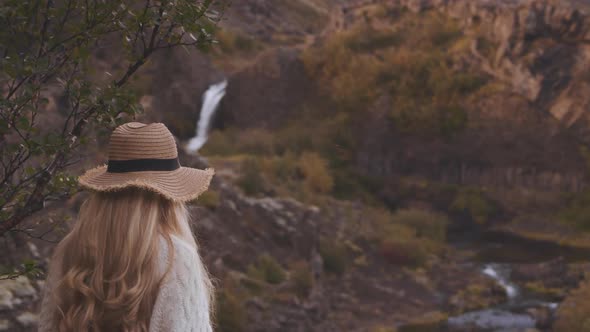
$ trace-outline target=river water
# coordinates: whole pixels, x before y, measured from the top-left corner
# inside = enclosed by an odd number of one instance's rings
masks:
[[[590,250],[563,246],[550,242],[525,239],[514,235],[500,232],[487,232],[478,236],[476,240],[465,241],[457,245],[459,249],[470,249],[476,251],[474,264],[480,268],[481,273],[491,278],[506,291],[507,298],[506,302],[496,306],[469,312],[449,318],[445,327],[440,331],[472,331],[519,332],[538,327],[538,323],[530,311],[540,309],[546,310],[552,315],[559,308],[559,303],[546,301],[522,290],[511,279],[512,268],[517,264],[547,262],[561,257],[567,262],[573,262],[588,261],[590,257]]]

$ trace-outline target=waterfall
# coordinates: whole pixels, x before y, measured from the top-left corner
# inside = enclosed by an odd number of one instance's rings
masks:
[[[203,95],[203,102],[197,126],[195,137],[191,138],[184,149],[191,154],[197,151],[204,145],[207,140],[209,127],[211,119],[221,100],[225,94],[227,85],[227,79],[219,83],[211,85]]]
[[[496,281],[501,286],[504,288],[509,299],[513,299],[518,296],[518,288],[514,285],[508,280],[508,273],[507,269],[497,264],[488,264],[483,270],[482,272]]]

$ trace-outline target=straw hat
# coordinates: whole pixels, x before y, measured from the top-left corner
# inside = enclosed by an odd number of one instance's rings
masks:
[[[200,169],[183,167],[179,163],[176,143],[173,136],[165,125],[161,123],[154,123],[146,124],[138,122],[129,122],[116,128],[111,135],[108,154],[108,163],[89,170],[79,177],[78,181],[81,186],[88,189],[98,191],[111,191],[129,187],[140,187],[157,192],[174,201],[186,201],[194,199],[207,190],[211,180],[215,172],[213,168]]]

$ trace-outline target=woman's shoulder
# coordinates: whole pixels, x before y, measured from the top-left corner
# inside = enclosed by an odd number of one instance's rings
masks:
[[[202,270],[196,249],[188,241],[176,236],[171,236],[172,247],[174,251],[174,259],[170,273],[162,281],[154,307],[150,323],[150,332],[159,331],[212,331],[209,314],[209,300],[207,288],[203,278]],[[169,251],[168,242],[164,237],[163,244],[164,251]]]
[[[160,235],[160,250],[159,255],[162,272],[167,268],[168,264],[172,263],[172,269],[181,272],[185,272],[194,267],[194,263],[197,258],[197,250],[189,242],[176,235],[170,235],[170,244],[163,235]],[[171,248],[173,250],[173,254],[169,253]],[[174,262],[170,262],[173,257]],[[172,248],[169,247],[171,243]]]
[[[191,256],[196,255],[197,252],[196,249],[191,243],[177,235],[173,234],[171,234],[171,238],[174,245],[175,251],[175,253],[184,254],[182,255],[187,255],[187,254]]]

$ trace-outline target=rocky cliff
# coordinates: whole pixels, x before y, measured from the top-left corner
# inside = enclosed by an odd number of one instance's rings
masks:
[[[361,146],[356,153],[357,166],[366,173],[389,177],[399,174],[413,174],[452,183],[504,187],[521,187],[552,191],[579,191],[586,188],[588,180],[586,157],[580,151],[590,140],[590,115],[588,108],[590,101],[590,50],[589,46],[590,20],[587,3],[580,1],[478,1],[410,0],[406,1],[345,1],[331,10],[330,22],[322,34],[317,36],[315,45],[305,44],[312,49],[326,42],[332,35],[355,28],[363,21],[374,27],[390,26],[393,31],[405,9],[419,17],[435,11],[459,25],[461,32],[460,42],[467,49],[464,53],[449,58],[457,73],[479,73],[487,77],[488,86],[504,86],[501,90],[467,98],[461,102],[468,111],[469,126],[452,140],[425,139],[400,133],[388,118],[387,111],[395,106],[395,100],[386,94],[366,106],[365,119],[358,118],[353,129]],[[297,57],[286,57],[284,52],[267,54],[253,65],[230,78],[230,91],[220,110],[220,117],[225,125],[244,127],[276,127],[288,122],[303,105],[313,105],[325,83],[306,76],[305,70]],[[383,6],[382,18],[366,20],[375,6]]]
[[[513,90],[523,96],[536,107],[551,114],[566,126],[573,129],[581,140],[589,142],[588,130],[590,126],[588,108],[590,101],[590,78],[588,69],[590,61],[590,5],[587,1],[517,0],[489,1],[453,1],[437,0],[414,1],[400,1],[400,4],[416,12],[427,10],[438,10],[460,21],[463,26],[474,33],[471,47],[474,61],[478,62],[482,69],[499,80],[507,82],[512,86]],[[495,45],[489,54],[482,54],[485,42]]]

